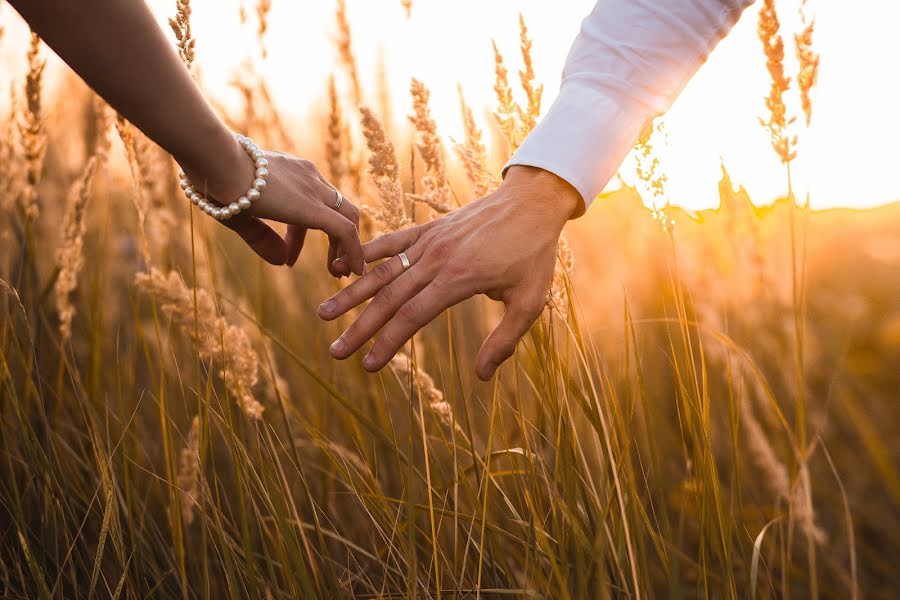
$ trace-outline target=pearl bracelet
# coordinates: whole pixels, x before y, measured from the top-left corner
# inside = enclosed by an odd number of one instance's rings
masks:
[[[243,149],[254,162],[256,168],[254,181],[245,194],[235,201],[225,206],[219,206],[211,202],[204,196],[197,191],[182,169],[179,169],[180,186],[187,198],[207,214],[220,221],[229,219],[250,208],[253,202],[259,199],[267,184],[266,179],[269,175],[268,162],[260,148],[248,137],[235,133],[235,137]]]

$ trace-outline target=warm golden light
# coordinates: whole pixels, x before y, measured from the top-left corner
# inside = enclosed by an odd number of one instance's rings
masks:
[[[544,110],[555,96],[562,64],[580,22],[593,5],[593,0],[548,3],[532,0],[513,2],[462,0],[452,3],[415,2],[409,20],[400,1],[350,1],[347,7],[364,86],[373,95],[380,61],[384,61],[396,118],[409,113],[408,85],[411,77],[420,77],[432,91],[432,109],[445,140],[463,136],[455,87],[460,83],[482,126],[486,122],[485,111],[494,106],[491,40],[496,40],[513,74],[519,67],[517,13],[524,14],[534,41],[534,57],[538,80],[545,84]],[[867,0],[860,2],[811,2],[816,19],[816,46],[823,57],[811,128],[798,127],[801,152],[795,166],[798,194],[809,191],[812,207],[872,206],[900,199],[900,180],[894,174],[900,128],[900,79],[882,68],[889,57],[900,56],[900,41],[891,29],[900,19],[900,4],[887,0]],[[753,5],[696,75],[666,117],[669,147],[660,151],[669,179],[668,189],[672,202],[693,209],[716,206],[720,157],[757,202],[768,202],[784,192],[783,174],[756,117],[763,114],[768,78],[755,30],[757,7]],[[261,68],[282,110],[301,125],[326,92],[328,74],[336,70],[334,13],[331,2],[274,2],[267,34],[268,57]],[[204,84],[219,98],[237,100],[228,83],[235,67],[248,56],[259,57],[254,27],[240,28],[238,0],[195,5],[194,26],[198,40],[197,53]],[[22,69],[22,57],[13,54],[26,33],[20,23],[7,32],[8,41],[0,46],[1,63],[14,73]],[[777,2],[785,32],[799,31],[795,2]],[[151,0],[161,22],[172,12],[174,2]],[[789,110],[801,114],[795,87],[789,94]],[[792,42],[788,44],[788,75],[796,73]],[[320,130],[310,124],[305,133],[313,140]],[[633,171],[629,164],[622,176],[629,182]]]

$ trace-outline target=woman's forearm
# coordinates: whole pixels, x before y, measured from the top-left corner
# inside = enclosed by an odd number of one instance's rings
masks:
[[[208,103],[143,0],[10,0],[10,2],[47,44],[110,105],[173,156],[195,181],[204,181],[210,194],[223,196],[246,187],[252,176],[252,168],[228,130]]]

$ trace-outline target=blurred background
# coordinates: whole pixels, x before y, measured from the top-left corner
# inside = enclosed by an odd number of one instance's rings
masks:
[[[798,74],[793,38],[815,17],[813,50],[822,57],[807,128],[795,82],[784,99],[798,141],[789,176],[761,122],[771,82],[757,31],[761,1],[749,9],[665,116],[656,120],[587,215],[568,224],[547,309],[495,383],[477,382],[472,372],[475,352],[500,315],[495,303],[476,297],[438,318],[381,376],[366,376],[355,358],[338,365],[327,356],[327,346],[349,321],[324,324],[314,316],[318,303],[345,284],[323,276],[324,240],[313,236],[294,270],[263,265],[232,233],[191,211],[179,193],[172,159],[101,103],[0,1],[0,359],[0,586],[12,597],[446,597],[766,597],[893,598],[900,584],[900,290],[900,181],[895,174],[900,121],[898,2],[830,2],[777,1],[789,77]],[[553,100],[569,44],[594,2],[361,0],[314,2],[224,0],[191,5],[196,78],[229,125],[268,146],[310,158],[357,203],[376,210],[384,200],[372,180],[358,106],[370,106],[394,145],[408,217],[420,223],[442,214],[408,196],[423,188],[422,133],[411,124],[410,78],[424,82],[454,202],[468,203],[479,189],[459,151],[481,142],[492,182],[515,145],[498,125],[496,42],[516,101],[525,106],[523,34],[545,112]],[[168,35],[176,2],[150,1]],[[361,226],[367,239],[390,226],[369,217]],[[460,89],[479,134],[466,127]],[[195,323],[195,306],[212,319]]]

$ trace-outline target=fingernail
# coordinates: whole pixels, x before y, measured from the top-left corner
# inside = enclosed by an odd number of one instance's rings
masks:
[[[333,353],[341,354],[346,348],[346,344],[343,340],[339,338],[331,344],[330,348]]]
[[[329,299],[322,303],[319,308],[319,312],[323,314],[329,315],[334,312],[336,307],[336,303],[333,299]]]
[[[373,355],[369,354],[364,358],[363,363],[364,368],[369,369],[376,367],[376,360]]]

